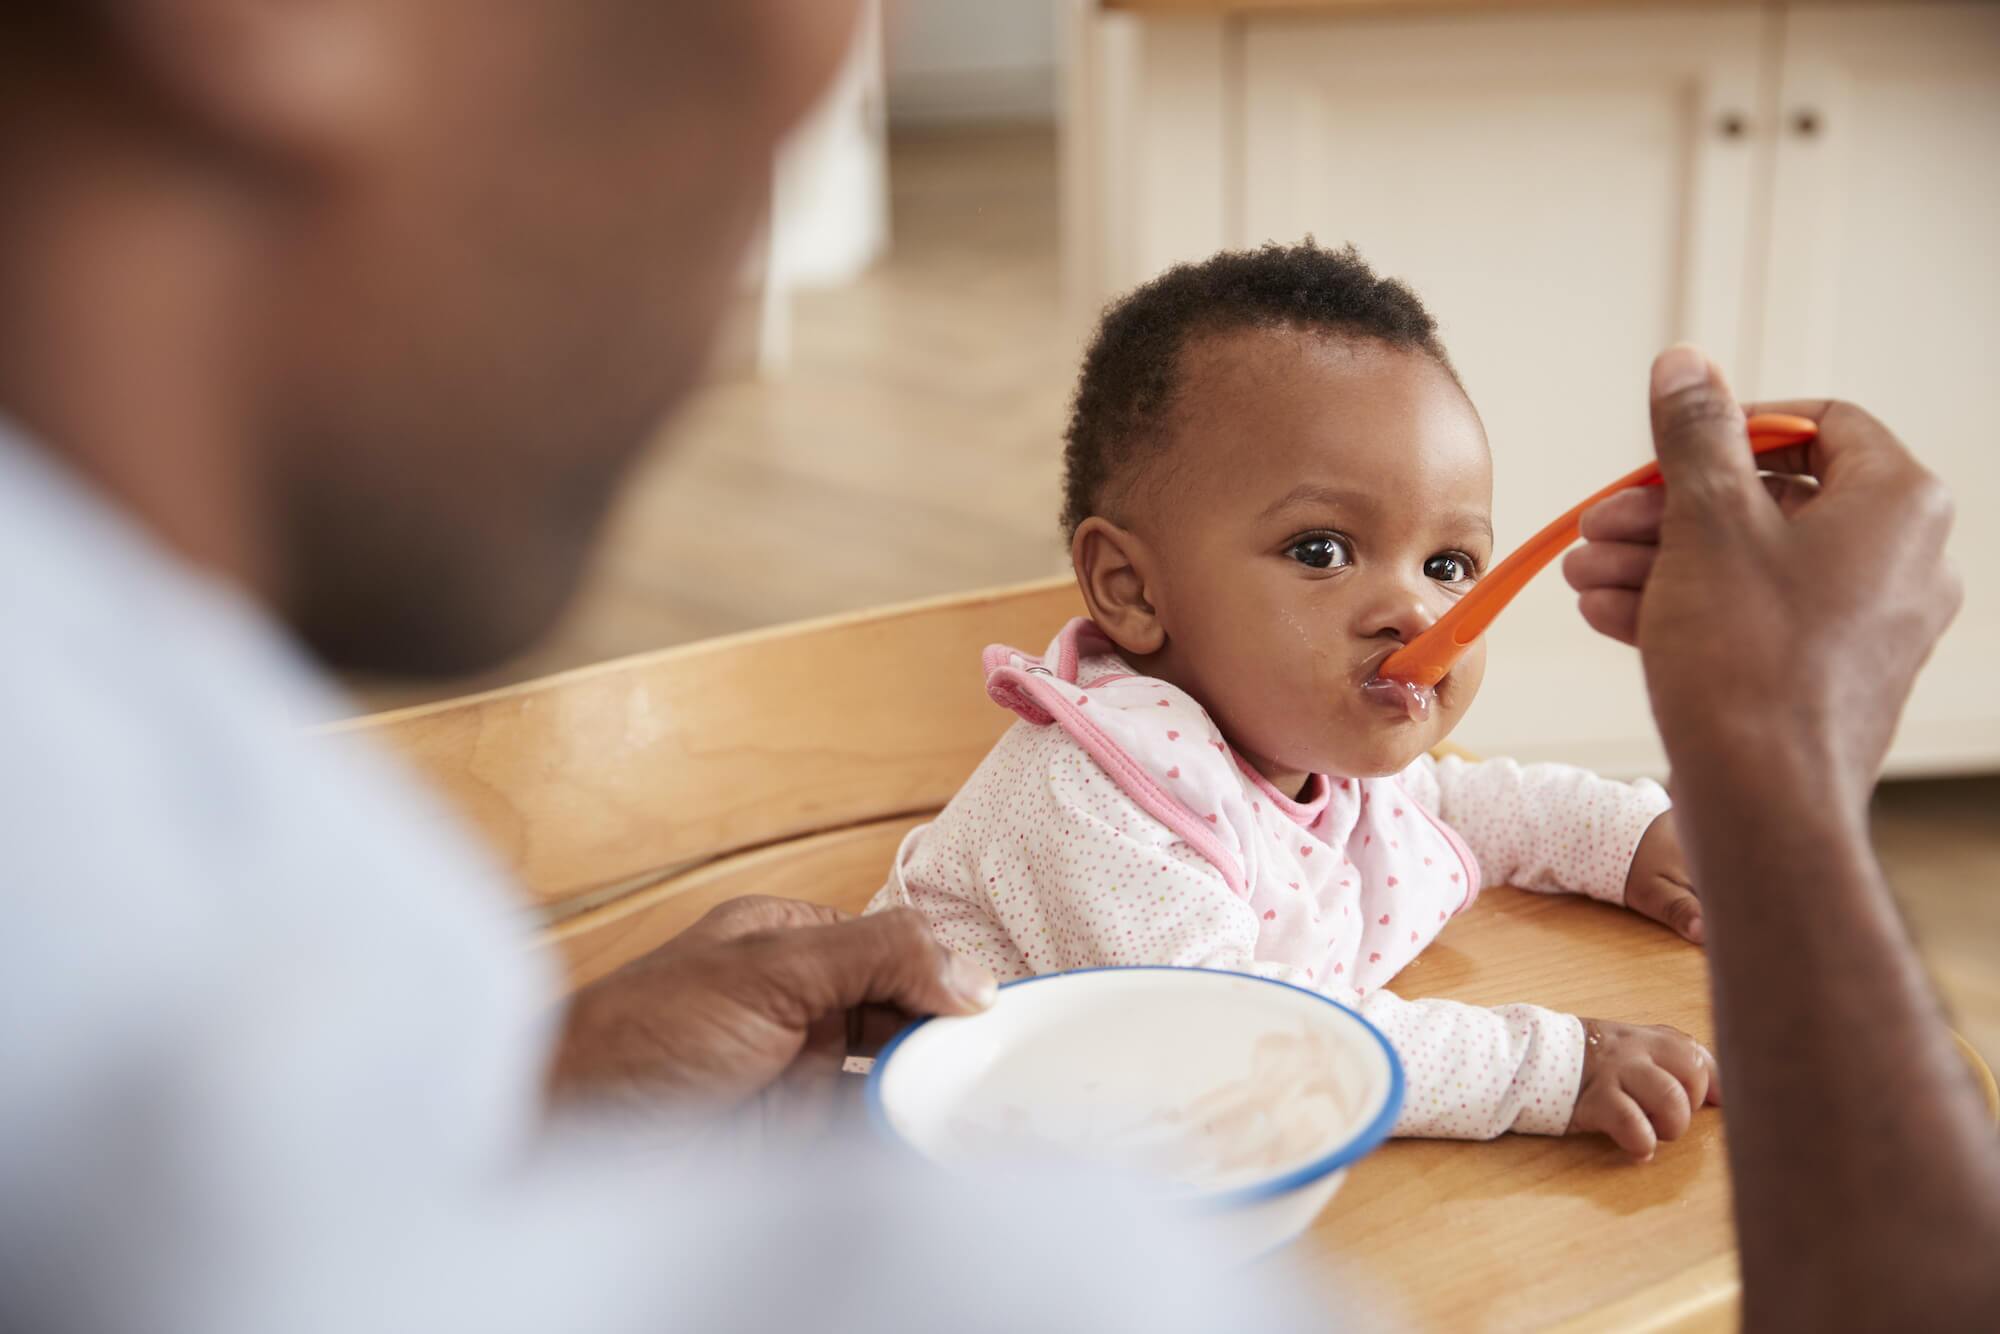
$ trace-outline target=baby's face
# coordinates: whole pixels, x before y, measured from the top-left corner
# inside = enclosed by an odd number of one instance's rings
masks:
[[[1292,331],[1245,330],[1203,338],[1186,350],[1175,432],[1160,482],[1133,491],[1133,527],[1151,554],[1147,592],[1167,639],[1145,668],[1188,690],[1208,708],[1236,749],[1276,783],[1314,772],[1368,777],[1398,772],[1454,729],[1483,676],[1484,647],[1476,647],[1438,687],[1436,705],[1422,721],[1361,688],[1390,653],[1429,626],[1483,574],[1492,559],[1490,455],[1479,416],[1446,371],[1420,354]]]

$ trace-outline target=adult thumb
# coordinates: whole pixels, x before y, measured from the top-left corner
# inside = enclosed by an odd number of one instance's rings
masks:
[[[1725,494],[1749,494],[1759,486],[1743,413],[1718,368],[1699,349],[1684,343],[1667,348],[1654,361],[1651,374],[1651,421],[1657,460],[1667,487],[1669,511],[1706,506]]]
[[[797,928],[762,937],[761,982],[766,994],[794,1023],[867,1004],[892,1006],[914,1014],[967,1014],[992,1004],[996,985],[992,975],[965,956],[952,952],[936,940],[918,912],[901,909],[836,924]]]

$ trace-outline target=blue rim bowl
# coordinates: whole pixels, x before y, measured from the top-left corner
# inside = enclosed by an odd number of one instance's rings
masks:
[[[1260,1202],[1304,1187],[1352,1164],[1380,1145],[1389,1136],[1405,1095],[1405,1077],[1400,1060],[1383,1033],[1357,1012],[1317,992],[1274,979],[1216,969],[1159,965],[1137,965],[1083,968],[1028,977],[1002,984],[1002,991],[1095,973],[1167,972],[1209,975],[1285,989],[1326,1005],[1373,1040],[1381,1050],[1389,1069],[1389,1089],[1379,1111],[1353,1135],[1316,1159],[1265,1180],[1223,1190],[1172,1196],[1173,1201],[1201,1208],[1227,1209]],[[866,1080],[865,1098],[869,1120],[879,1135],[905,1152],[933,1162],[896,1130],[883,1103],[882,1088],[887,1069],[902,1044],[932,1019],[917,1019],[895,1035],[879,1053]]]

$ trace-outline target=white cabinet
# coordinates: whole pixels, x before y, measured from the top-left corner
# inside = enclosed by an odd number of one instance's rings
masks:
[[[1960,559],[1972,590],[1964,617],[1927,675],[1891,763],[1903,772],[2000,765],[2000,699],[1986,688],[2000,644],[2000,585],[1974,562],[1976,530],[2000,500],[2000,470],[1985,443],[2000,415],[2000,378],[1984,368],[2000,336],[2000,7],[1940,4],[1826,8],[1637,8],[1384,17],[1334,13],[1154,18],[1077,9],[1066,157],[1067,255],[1080,311],[1177,259],[1274,238],[1354,242],[1379,269],[1404,277],[1429,301],[1495,445],[1498,546],[1502,551],[1646,453],[1644,372],[1659,346],[1687,337],[1711,350],[1745,395],[1832,393],[1871,404],[1948,477],[1961,497]],[[1495,625],[1487,687],[1457,738],[1473,749],[1647,773],[1662,766],[1635,658],[1583,628],[1559,574],[1551,570]]]
[[[1770,109],[1774,163],[1755,383],[1762,394],[1829,392],[1864,404],[1890,424],[1950,484],[1960,506],[1952,553],[1966,584],[1966,606],[1917,685],[1892,759],[1906,772],[2000,767],[2000,569],[1991,535],[2000,515],[2000,5],[1940,5],[1796,7],[1786,17],[1778,85]]]

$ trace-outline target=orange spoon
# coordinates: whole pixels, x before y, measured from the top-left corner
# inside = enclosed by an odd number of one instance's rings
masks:
[[[1650,462],[1598,491],[1548,525],[1497,566],[1435,623],[1385,660],[1377,672],[1380,680],[1428,689],[1436,686],[1505,607],[1541,569],[1579,538],[1579,519],[1585,510],[1621,490],[1662,482],[1657,463]],[[1748,418],[1747,428],[1753,452],[1758,454],[1815,439],[1818,425],[1808,418],[1779,414],[1762,414]]]

